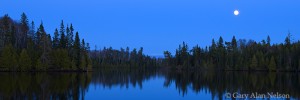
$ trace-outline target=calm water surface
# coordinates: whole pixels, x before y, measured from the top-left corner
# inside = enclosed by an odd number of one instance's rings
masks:
[[[256,98],[262,98],[264,94],[267,99],[270,93],[278,94],[277,97],[283,97],[288,96],[292,99],[300,99],[300,74],[296,73],[274,73],[258,72],[254,73],[244,72],[221,72],[205,71],[207,72],[199,71],[173,71],[147,70],[134,70],[126,69],[120,70],[102,69],[98,71],[86,73],[73,73],[54,72],[48,73],[44,72],[38,73],[22,73],[0,72],[0,100],[15,99],[35,99],[39,100],[41,99],[45,100],[50,99],[60,99],[64,100],[67,99],[108,100],[201,100],[222,99],[243,98],[244,94],[249,94],[248,98],[254,93]]]

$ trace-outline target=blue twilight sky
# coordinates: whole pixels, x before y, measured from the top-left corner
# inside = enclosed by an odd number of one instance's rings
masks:
[[[185,41],[191,46],[198,44],[203,47],[211,44],[212,38],[218,39],[220,35],[227,41],[231,40],[232,36],[235,35],[237,39],[245,38],[246,39],[253,39],[259,41],[266,38],[269,34],[273,43],[283,42],[288,30],[292,33],[294,41],[300,39],[300,0],[46,0],[0,0],[0,15],[8,14],[14,19],[19,20],[22,12],[26,13],[30,21],[34,20],[37,27],[42,20],[48,33],[53,34],[55,28],[59,27],[61,20],[64,20],[65,24],[73,23],[75,28],[86,41],[90,43],[93,49],[95,44],[99,48],[111,46],[117,49],[128,46],[132,48],[144,47],[144,53],[151,55],[162,55],[164,50],[168,50],[174,53],[179,44]],[[236,9],[240,11],[240,15],[236,16],[232,13]]]

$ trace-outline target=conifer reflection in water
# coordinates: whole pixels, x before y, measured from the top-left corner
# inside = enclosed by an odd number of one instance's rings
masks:
[[[179,93],[178,95],[185,97],[192,93],[196,93],[200,94],[205,91],[210,94],[213,99],[215,98],[224,99],[224,94],[237,92],[245,94],[250,94],[256,92],[260,94],[265,94],[269,92],[277,92],[283,94],[289,94],[293,98],[300,98],[300,74],[289,72],[272,73],[260,72],[251,73],[249,72],[234,72],[212,71],[172,71],[140,69],[103,69],[90,73],[64,73],[60,72],[54,73],[3,73],[5,72],[0,73],[0,99],[66,99],[84,99],[88,92],[89,87],[94,85],[103,87],[112,88],[125,87],[130,89],[131,86],[135,87],[139,87],[142,92],[143,90],[143,83],[153,81],[145,81],[147,80],[151,80],[155,77],[162,77],[164,82],[160,87],[168,87],[162,89],[175,89]],[[104,90],[95,90],[99,92]],[[201,97],[200,95],[196,97]]]
[[[120,86],[120,87],[132,85],[134,88],[137,84],[141,89],[143,81],[148,80],[152,77],[161,76],[159,77],[164,77],[165,81],[163,86],[169,88],[175,88],[182,96],[189,95],[188,91],[190,92],[199,93],[203,91],[207,91],[211,94],[211,98],[215,98],[224,99],[224,93],[232,93],[236,92],[247,93],[251,94],[256,92],[262,94],[266,94],[272,92],[278,92],[282,94],[288,94],[294,98],[300,98],[300,74],[291,72],[282,72],[278,73],[274,72],[241,72],[231,71],[227,72],[221,71],[170,71],[152,70],[154,71],[146,70],[110,70],[106,69],[93,74],[92,83],[100,84],[104,87]],[[175,87],[171,87],[171,84],[175,84]]]
[[[238,92],[251,94],[256,92],[262,94],[266,94],[272,92],[278,92],[282,94],[288,94],[295,99],[300,97],[300,73],[294,73],[284,72],[280,73],[270,72],[269,73],[265,72],[224,72],[220,71],[214,72],[172,72],[168,72],[165,76],[165,86],[169,86],[173,81],[176,85],[177,90],[183,95],[186,95],[188,90],[187,90],[190,85],[192,88],[193,92],[201,92],[201,90],[209,91],[212,98],[216,97],[220,99],[225,98],[224,93],[231,93]]]
[[[3,100],[17,99],[20,100],[25,99],[32,100],[34,99],[39,100],[58,99],[62,100],[71,99],[75,99],[75,100],[84,98],[85,94],[87,90],[86,89],[89,85],[91,81],[91,74],[89,73],[62,73],[58,72],[52,73],[47,73],[43,72],[39,73],[2,73],[4,72],[0,73],[0,99]]]

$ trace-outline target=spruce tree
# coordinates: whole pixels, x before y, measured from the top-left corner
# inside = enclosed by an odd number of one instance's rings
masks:
[[[53,40],[52,44],[53,42],[53,48],[57,49],[57,47],[58,49],[60,45],[59,34],[57,29],[55,29]]]
[[[27,34],[28,30],[29,30],[28,21],[26,14],[23,12],[21,16],[21,20],[19,21],[21,21],[22,31],[23,32]]]
[[[60,48],[66,48],[66,39],[64,25],[63,20],[62,20],[60,28],[60,37],[61,35],[60,40]]]
[[[85,41],[86,40],[82,39],[81,46],[81,51],[85,52],[86,50],[86,46]]]
[[[1,41],[2,43],[1,44],[3,48],[5,45],[10,45],[8,44],[14,45],[15,38],[13,30],[14,26],[13,24],[12,26],[12,20],[7,14],[2,18],[2,22],[1,22],[3,26],[2,27],[2,31],[3,33],[1,35]]]
[[[270,44],[271,40],[269,34],[267,37],[267,45],[270,46]]]
[[[291,33],[289,31],[288,34],[286,38],[285,39],[285,44],[288,49],[290,48],[291,44]]]
[[[35,39],[35,25],[34,21],[32,21],[30,27],[29,34],[28,32],[29,36],[28,37],[34,41]]]
[[[21,32],[18,37],[20,37],[18,39],[19,43],[19,47],[21,48],[25,48],[26,46],[27,39],[28,35],[29,27],[28,20],[26,14],[23,12],[21,16],[21,21],[20,19],[21,23]]]
[[[40,45],[41,40],[42,36],[42,34],[46,33],[45,32],[44,25],[43,27],[43,22],[42,22],[39,27],[37,33],[36,31],[37,40],[36,38],[37,42],[36,44]]]
[[[218,63],[217,67],[221,68],[222,70],[224,68],[226,64],[225,63],[225,53],[226,51],[225,50],[223,38],[220,36],[218,44],[218,51],[217,49],[218,56],[217,54],[218,58],[217,56],[218,60],[217,58]]]
[[[76,65],[79,70],[80,68],[79,69],[80,66],[80,59],[81,61],[80,56],[80,41],[79,34],[80,33],[76,32],[74,44],[73,49],[74,47],[74,55],[75,65]]]
[[[231,43],[231,44],[233,48],[234,51],[237,47],[237,42],[235,36],[233,36]]]
[[[69,42],[72,46],[74,41],[73,37],[74,29],[72,23],[70,26],[70,32],[69,37],[70,35],[69,40],[70,38]]]
[[[70,33],[70,29],[68,25],[67,24],[66,31],[66,38],[65,36],[66,48],[70,49],[69,48],[70,46],[69,41],[70,35],[69,37]]]
[[[164,55],[166,66],[170,66],[172,64],[171,61],[172,56],[170,52],[168,51],[164,51]]]
[[[46,70],[49,66],[51,62],[50,55],[52,48],[51,39],[50,35],[46,33],[44,29],[43,24],[41,24],[39,28],[40,38],[39,45],[38,43],[39,50],[40,60],[42,64],[41,68],[42,66],[42,68],[39,69],[41,70]]]
[[[224,48],[224,42],[222,37],[221,36],[219,37],[218,48]]]
[[[61,34],[60,37],[61,35],[60,40],[60,48],[66,48],[66,39],[65,34]]]

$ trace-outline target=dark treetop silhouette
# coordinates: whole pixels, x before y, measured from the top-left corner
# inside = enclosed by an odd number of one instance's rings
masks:
[[[256,42],[252,40],[246,41],[248,40],[241,39],[237,41],[233,35],[232,42],[224,42],[221,36],[217,44],[213,38],[212,45],[201,49],[198,45],[189,50],[188,45],[184,42],[179,47],[176,51],[174,58],[169,51],[164,51],[165,58],[163,62],[164,66],[173,66],[180,69],[189,69],[193,68],[206,69],[231,70],[248,70],[279,71],[300,71],[300,41],[295,42],[291,43],[291,35],[289,32],[284,43],[278,44],[270,44],[271,39],[268,35],[267,40],[263,40],[260,42]]]
[[[0,66],[2,71],[37,71],[56,70],[60,71],[64,70],[73,71],[86,71],[91,69],[91,61],[88,55],[89,44],[85,43],[84,39],[80,40],[78,31],[76,32],[75,41],[73,36],[74,32],[73,24],[71,24],[65,28],[63,21],[61,22],[60,31],[56,29],[52,40],[50,34],[46,33],[42,22],[36,32],[34,22],[31,22],[31,25],[29,25],[28,20],[24,12],[21,16],[20,22],[12,20],[8,15],[4,15],[0,20],[0,48],[1,56],[0,60],[1,66]]]

